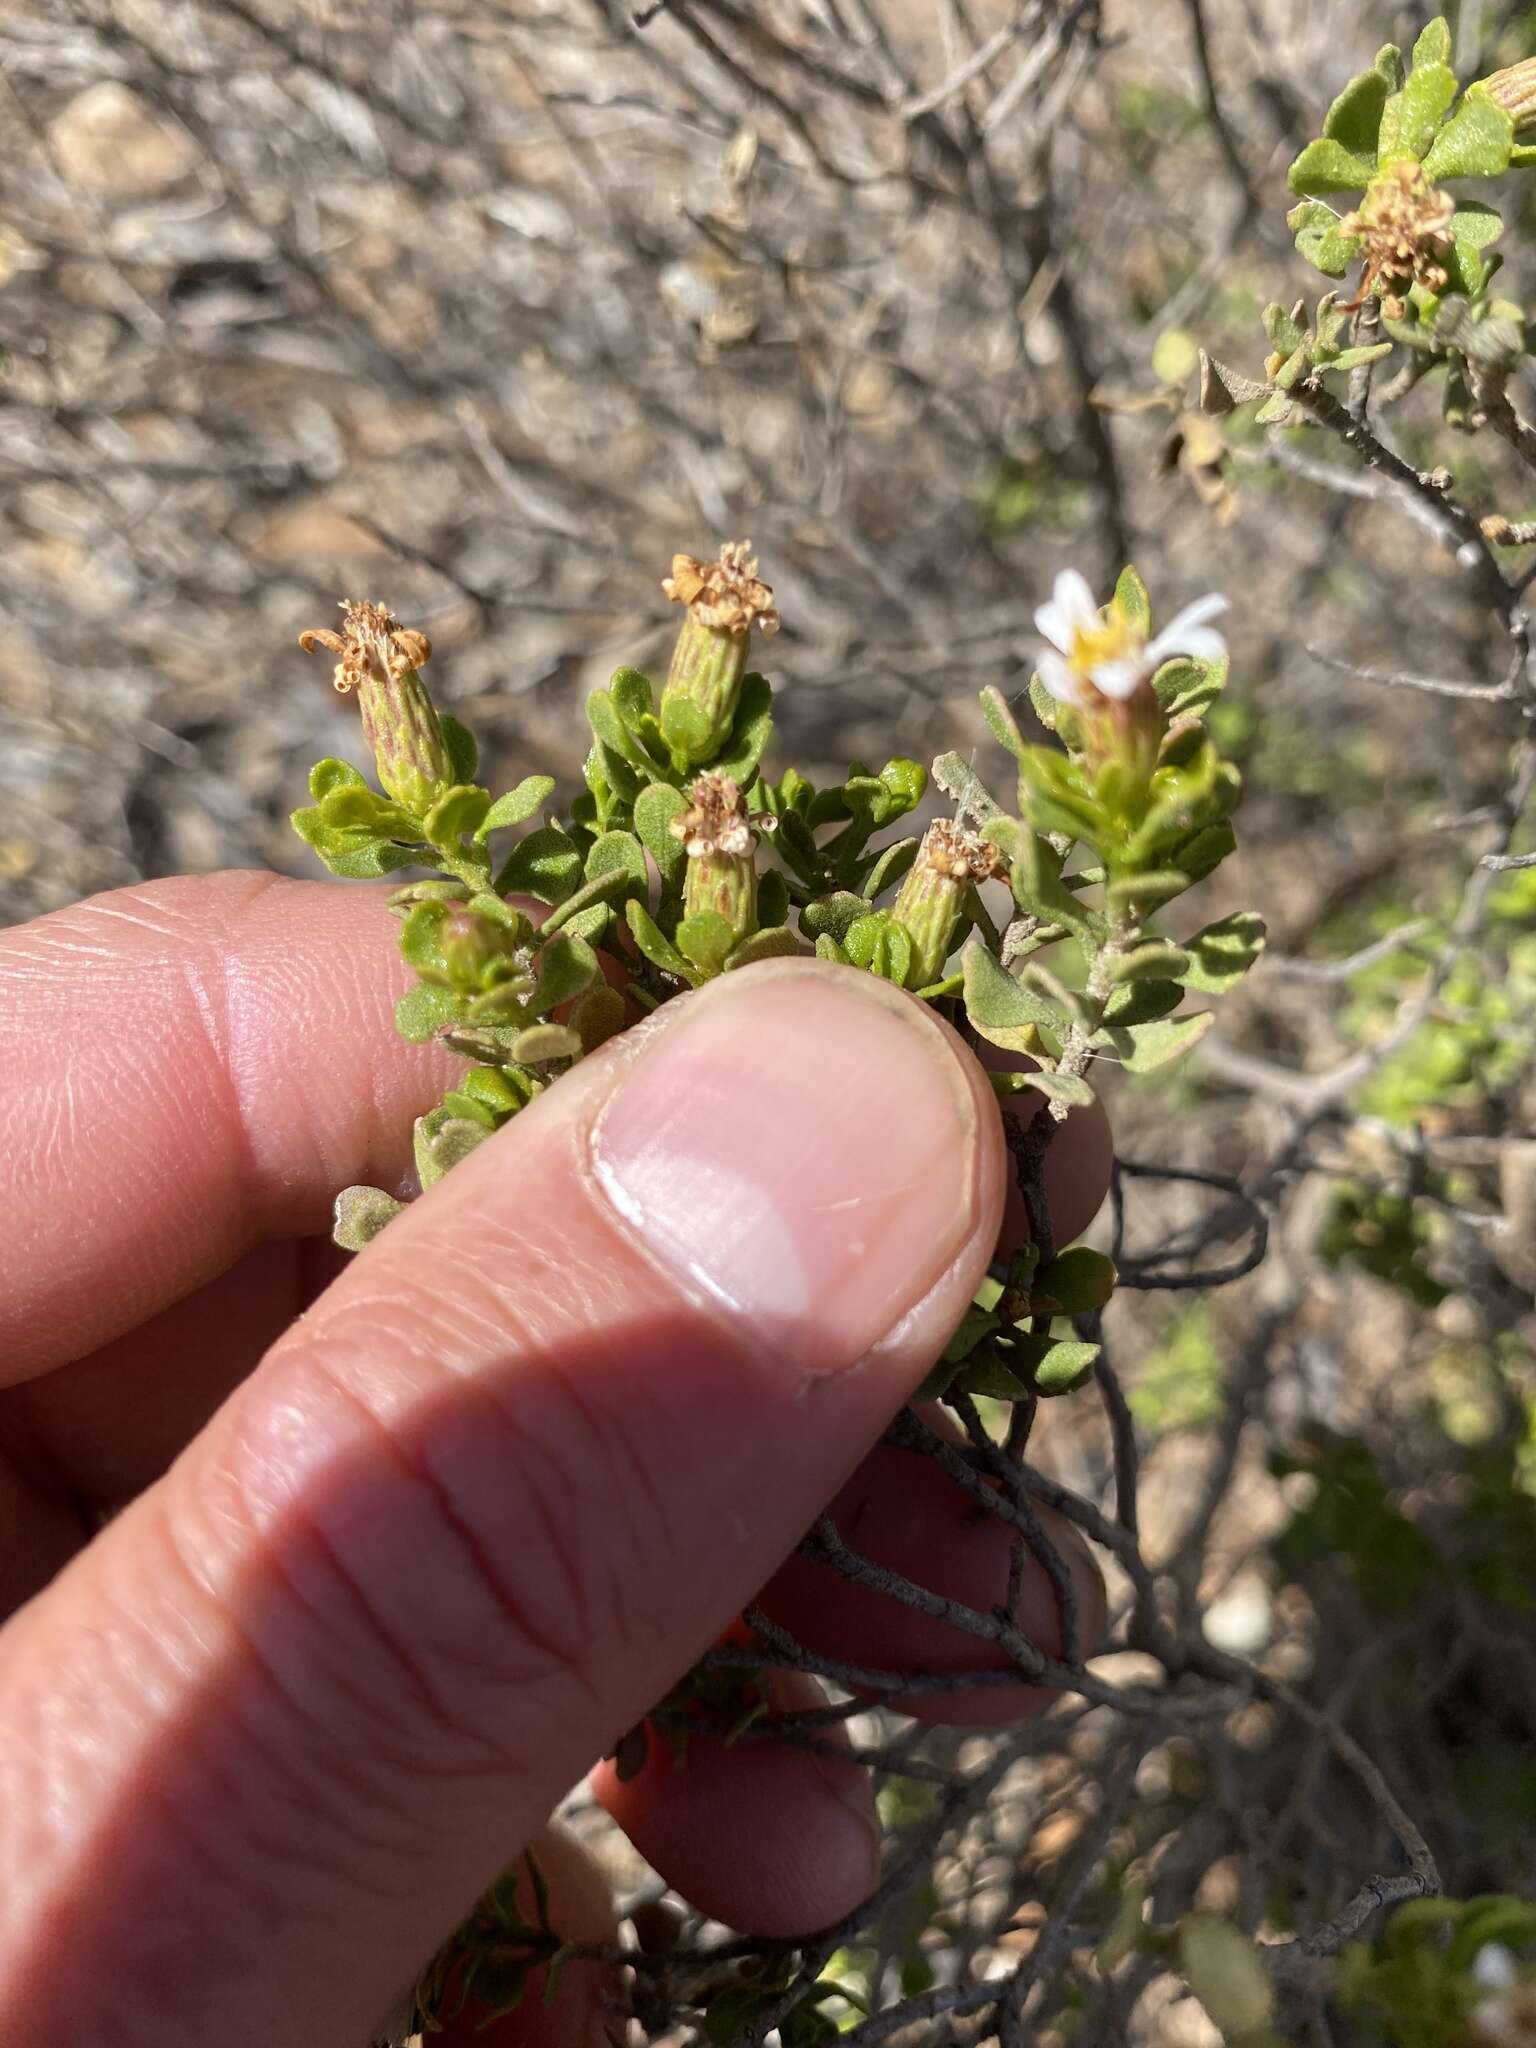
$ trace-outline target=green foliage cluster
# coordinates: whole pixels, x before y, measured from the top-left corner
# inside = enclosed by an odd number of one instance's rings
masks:
[[[1483,2048],[1483,2044],[1520,2043],[1536,2034],[1536,1905],[1509,1895],[1488,1895],[1462,1901],[1440,1898],[1414,1900],[1398,1907],[1377,1943],[1352,1943],[1341,1955],[1335,1996],[1350,2017],[1351,2037],[1365,2048]]]

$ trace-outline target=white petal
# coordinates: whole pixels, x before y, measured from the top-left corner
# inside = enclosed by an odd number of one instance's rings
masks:
[[[1077,570],[1067,569],[1056,575],[1051,601],[1036,610],[1034,617],[1036,626],[1043,636],[1064,653],[1070,653],[1078,628],[1091,628],[1098,623],[1098,609],[1087,581]]]
[[[1043,650],[1039,656],[1038,672],[1047,691],[1055,700],[1071,707],[1080,705],[1083,693],[1081,679],[1060,655],[1050,650]]]
[[[1127,658],[1105,660],[1095,665],[1091,672],[1092,681],[1104,696],[1119,700],[1131,697],[1149,671],[1145,657],[1133,659]]]
[[[1223,637],[1207,627],[1206,622],[1228,609],[1227,600],[1218,594],[1210,594],[1184,607],[1150,643],[1147,649],[1148,659],[1157,664],[1178,652],[1190,654],[1202,659],[1219,659],[1227,652]]]

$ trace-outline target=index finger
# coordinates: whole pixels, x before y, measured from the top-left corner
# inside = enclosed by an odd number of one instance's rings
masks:
[[[397,1185],[408,1170],[411,1120],[434,1103],[458,1064],[439,1046],[408,1046],[394,1031],[391,1006],[411,980],[394,947],[385,889],[295,881],[254,872],[165,880],[117,891],[0,934],[0,1149],[5,1158],[10,1210],[0,1241],[0,1385],[29,1377],[105,1343],[217,1275],[259,1240],[324,1232],[335,1190],[357,1180]]]

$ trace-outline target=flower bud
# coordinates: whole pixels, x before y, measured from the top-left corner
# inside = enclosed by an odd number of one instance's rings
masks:
[[[687,766],[699,766],[718,755],[729,739],[747,666],[750,633],[754,625],[767,636],[777,630],[779,621],[771,589],[757,577],[758,562],[749,556],[750,541],[722,545],[718,562],[707,564],[685,554],[676,555],[662,587],[668,597],[688,607],[661,697],[659,719],[666,742]]]
[[[755,838],[745,800],[733,778],[705,772],[693,783],[691,807],[670,819],[669,831],[683,842],[688,856],[684,884],[684,913],[687,918],[711,911],[725,919],[736,943],[758,930]]]
[[[369,601],[345,601],[343,633],[317,629],[300,635],[300,645],[307,652],[321,646],[339,656],[333,679],[339,693],[357,692],[363,725],[382,790],[413,815],[420,818],[455,781],[451,759],[439,716],[418,672],[431,655],[430,643],[423,633],[403,627],[385,608]]]
[[[1509,115],[1517,138],[1527,135],[1536,127],[1536,58],[1528,58],[1492,74],[1480,81],[1477,90],[1491,99]]]
[[[523,935],[514,927],[460,905],[450,905],[443,914],[437,937],[448,985],[463,994],[484,992],[514,977],[523,968],[518,954]]]
[[[940,980],[951,951],[968,889],[975,883],[1000,875],[1005,868],[997,847],[946,820],[938,820],[928,827],[913,865],[901,884],[892,912],[912,941],[912,958],[906,981],[911,988],[924,988]]]

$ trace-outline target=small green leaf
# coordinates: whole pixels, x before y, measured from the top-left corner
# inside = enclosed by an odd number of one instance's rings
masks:
[[[1143,979],[1180,980],[1185,976],[1191,965],[1191,955],[1182,948],[1165,939],[1153,938],[1118,956],[1112,962],[1112,977],[1119,984]]]
[[[1424,158],[1424,171],[1432,180],[1467,177],[1495,177],[1508,168],[1514,130],[1509,113],[1484,94],[1468,92],[1453,115],[1440,130]]]
[[[1078,1075],[1062,1074],[1044,1068],[1027,1076],[1029,1085],[1053,1101],[1069,1107],[1091,1105],[1095,1099],[1092,1087],[1084,1077]]]
[[[496,888],[499,894],[528,894],[548,904],[559,904],[574,892],[582,878],[582,859],[576,843],[559,825],[550,824],[531,832],[519,842],[496,878]]]
[[[724,971],[731,971],[768,958],[798,956],[802,946],[794,933],[785,926],[781,925],[760,930],[740,941],[724,962]]]
[[[1055,1397],[1075,1390],[1088,1375],[1102,1347],[1095,1343],[1065,1340],[1051,1343],[1033,1367],[1032,1378],[1034,1390],[1043,1397]]]
[[[829,933],[822,933],[815,940],[815,952],[817,957],[843,966],[852,965],[840,942]]]
[[[559,1059],[567,1059],[579,1056],[583,1050],[583,1042],[578,1030],[556,1023],[540,1023],[527,1028],[517,1034],[510,1048],[512,1057],[520,1063],[535,1066]]]
[[[1266,943],[1266,927],[1263,918],[1252,912],[1236,912],[1205,927],[1187,943],[1194,964],[1183,978],[1190,989],[1219,995],[1237,984],[1255,963]]]
[[[450,1117],[440,1122],[430,1117],[416,1120],[414,1136],[415,1157],[419,1181],[424,1191],[436,1184],[447,1172],[492,1135],[488,1128],[470,1120]]]
[[[1033,1300],[1051,1305],[1047,1312],[1069,1316],[1088,1314],[1104,1306],[1114,1291],[1117,1275],[1114,1262],[1104,1254],[1083,1245],[1064,1251],[1035,1274],[1031,1291]]]
[[[1459,203],[1450,223],[1452,247],[1446,266],[1450,288],[1475,298],[1486,283],[1488,268],[1480,253],[1499,237],[1505,227],[1501,216],[1490,207],[1468,201]]]
[[[1336,142],[1346,151],[1366,159],[1374,158],[1383,110],[1392,87],[1378,65],[1352,78],[1331,104],[1323,124],[1323,136]]]
[[[318,802],[337,789],[352,787],[366,787],[364,777],[350,764],[338,758],[328,757],[315,764],[310,771],[308,780],[311,794]]]
[[[1290,166],[1287,176],[1291,190],[1301,197],[1321,196],[1329,193],[1362,190],[1370,182],[1375,170],[1375,161],[1346,147],[1333,138],[1325,137],[1310,142]]]
[[[543,1016],[602,979],[600,966],[595,954],[586,941],[560,930],[544,944],[537,957],[539,980],[538,989],[529,1006],[535,1016]]]
[[[541,928],[547,935],[564,928],[590,938],[587,926],[590,911],[597,910],[604,913],[596,918],[592,928],[600,931],[607,923],[606,911],[632,884],[632,879],[621,869],[616,868],[594,875],[551,911]]]
[[[863,884],[865,895],[871,903],[888,889],[900,881],[913,865],[921,842],[917,837],[910,837],[892,843],[881,851],[865,877]]]
[[[680,789],[666,783],[650,783],[641,790],[634,800],[633,817],[635,831],[656,865],[664,886],[670,889],[679,888],[686,866],[686,854],[683,844],[669,829],[671,819],[688,808],[688,800]]]
[[[1157,980],[1140,980],[1115,988],[1106,1002],[1103,1019],[1107,1028],[1122,1030],[1136,1024],[1155,1020],[1176,1011],[1183,999],[1184,991],[1178,982]],[[1111,1043],[1110,1030],[1096,1033],[1092,1042],[1095,1046]]]
[[[1343,231],[1340,216],[1322,199],[1309,199],[1301,202],[1287,214],[1287,223],[1293,234],[1298,252],[1324,274],[1335,278],[1343,276],[1361,248],[1360,239]]]
[[[758,917],[760,925],[765,929],[785,925],[789,914],[790,900],[788,884],[783,875],[776,870],[769,870],[758,878]]]
[[[640,841],[632,832],[610,831],[599,836],[588,850],[584,872],[588,883],[614,878],[614,895],[625,889],[644,896],[648,887],[648,875],[644,851]]]
[[[444,1026],[462,1017],[464,1007],[462,999],[446,989],[424,984],[410,991],[396,1002],[394,1013],[395,1024],[399,1034],[412,1043],[426,1043]]]
[[[687,962],[660,930],[643,904],[633,897],[625,903],[625,918],[632,936],[646,958],[663,971],[684,981],[692,981],[693,977]]]
[[[655,706],[653,686],[648,676],[631,666],[620,666],[610,679],[609,692],[613,703],[625,725],[632,730],[638,727],[642,719],[654,715]]]
[[[912,944],[908,933],[889,912],[878,911],[855,920],[844,935],[843,944],[848,959],[853,965],[880,976],[899,986],[904,985],[911,966]]]
[[[474,737],[460,721],[445,713],[440,713],[439,721],[447,748],[451,770],[457,784],[470,784],[473,780],[478,763],[478,749]]]
[[[1424,158],[1457,91],[1457,81],[1447,62],[1438,61],[1419,62],[1416,50],[1414,64],[1401,89],[1386,100],[1378,133],[1377,162],[1383,166],[1400,157]]]
[[[435,847],[451,852],[457,852],[464,837],[477,834],[490,806],[490,791],[476,785],[459,785],[447,791],[429,810],[423,822],[423,831]]]
[[[716,911],[706,910],[680,921],[674,934],[676,947],[702,976],[711,977],[721,972],[736,942],[734,933],[728,921]]]
[[[1038,1031],[1043,1028],[1060,1035],[1064,1020],[1052,1006],[1024,987],[1006,971],[978,937],[965,945],[962,956],[964,998],[967,1017],[979,1034],[1004,1050],[1032,1053],[1039,1051]]]
[[[730,737],[719,757],[709,764],[715,772],[732,777],[743,787],[752,781],[772,733],[772,691],[765,677],[750,671],[744,679]]]
[[[1130,1027],[1125,1034],[1132,1049],[1123,1057],[1123,1064],[1128,1071],[1138,1074],[1149,1072],[1186,1054],[1200,1041],[1215,1021],[1215,1012],[1205,1011]]]
[[[541,807],[555,788],[555,778],[544,775],[529,775],[490,805],[476,832],[476,838],[481,844],[492,831],[523,823]]]
[[[1177,656],[1161,666],[1152,678],[1152,687],[1168,720],[1186,716],[1203,717],[1222,692],[1227,680],[1229,663],[1226,657],[1211,661],[1185,656]]]
[[[1236,842],[1232,826],[1224,819],[1219,822],[1196,831],[1187,839],[1170,849],[1171,857],[1187,878],[1186,886],[1204,878],[1234,851]]]
[[[570,1015],[570,1025],[579,1037],[583,1051],[590,1052],[624,1028],[626,1013],[624,998],[619,990],[604,984],[589,989],[574,1000]]]
[[[1114,608],[1146,637],[1151,637],[1152,619],[1150,599],[1146,584],[1134,566],[1128,565],[1122,569],[1116,583],[1112,601]]]
[[[1178,1923],[1178,1966],[1194,1994],[1224,2038],[1230,2041],[1255,2035],[1268,2026],[1273,2012],[1273,1987],[1253,1941],[1234,1924],[1207,1914],[1188,1914]]]
[[[801,912],[802,927],[815,939],[825,933],[842,942],[853,924],[870,913],[871,905],[863,896],[844,890],[814,899]]]
[[[345,1189],[335,1198],[332,1240],[340,1247],[354,1252],[363,1249],[406,1205],[379,1188],[366,1185],[355,1185]]]
[[[989,685],[980,694],[980,703],[988,726],[1000,743],[1017,758],[1021,758],[1028,745],[1008,703],[999,689]],[[939,764],[935,762],[935,773],[945,788],[949,786],[939,774]]]

